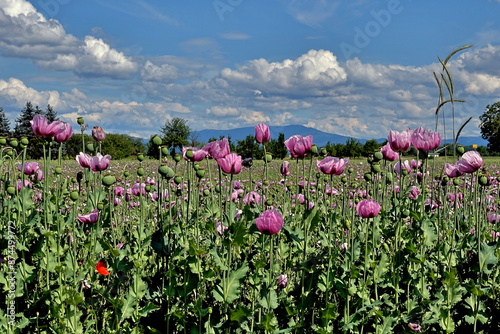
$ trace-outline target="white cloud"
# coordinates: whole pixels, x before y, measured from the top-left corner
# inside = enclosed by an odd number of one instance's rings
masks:
[[[25,104],[29,100],[33,105],[37,105],[41,107],[50,104],[55,107],[60,107],[60,94],[56,91],[44,91],[40,92],[30,87],[28,87],[20,80],[16,78],[9,78],[9,81],[0,80],[0,98],[7,100],[16,105],[21,106]]]
[[[251,38],[251,36],[247,34],[238,32],[230,32],[226,33],[222,33],[221,36],[223,39],[232,40],[246,40]]]
[[[0,48],[3,54],[8,56],[28,58],[33,60],[38,65],[48,70],[71,71],[79,75],[104,76],[115,78],[126,78],[136,71],[136,64],[122,53],[112,48],[101,39],[90,36],[86,36],[83,41],[70,34],[66,33],[59,21],[52,19],[48,20],[41,14],[28,2],[24,0],[0,0]]]
[[[288,13],[297,21],[303,24],[310,26],[318,26],[323,21],[327,19],[333,15],[336,9],[340,3],[340,1],[326,0],[292,0],[290,1],[286,1],[286,8]]]
[[[155,65],[148,60],[145,63],[141,71],[141,76],[144,80],[148,81],[169,82],[175,81],[179,76],[179,70],[174,66],[167,64],[163,64],[159,66]]]
[[[258,90],[264,94],[280,94],[304,96],[308,95],[327,94],[332,89],[339,84],[346,81],[347,75],[345,71],[338,62],[336,57],[332,52],[324,50],[312,50],[294,60],[287,59],[281,62],[269,62],[264,59],[251,60],[247,65],[242,66],[234,70],[227,68],[223,69],[220,74],[221,78],[228,82],[230,86],[238,89],[242,87],[252,91]]]
[[[241,113],[241,116],[237,119],[243,120],[245,124],[252,124],[265,123],[270,122],[271,119],[267,116],[265,116],[263,112],[253,111],[248,111]]]
[[[211,114],[215,116],[221,116],[225,117],[230,116],[238,116],[240,113],[237,108],[231,107],[214,106],[212,107],[207,109],[206,112],[207,114]]]

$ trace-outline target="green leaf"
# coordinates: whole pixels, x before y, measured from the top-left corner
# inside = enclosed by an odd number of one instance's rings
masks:
[[[262,291],[262,295],[260,301],[260,305],[265,308],[268,309],[274,309],[278,307],[277,295],[275,291],[276,290],[270,289],[271,290],[266,289]]]
[[[482,242],[481,247],[479,255],[479,265],[480,271],[486,273],[484,274],[489,274],[493,272],[493,267],[497,264],[498,260],[498,259],[495,255],[496,246],[494,245],[490,246],[486,243]]]
[[[427,219],[422,221],[421,228],[423,232],[423,239],[424,245],[429,246],[429,247],[435,245],[436,240],[437,242],[438,236],[436,230],[434,226],[431,222],[431,221]]]
[[[245,276],[249,269],[246,261],[240,268],[236,270],[231,272],[227,278],[222,279],[221,284],[216,286],[213,291],[213,295],[216,300],[228,304],[239,298],[240,290],[240,282]]]
[[[135,308],[136,302],[136,298],[129,293],[123,301],[123,303],[120,309],[120,323],[129,318],[132,316]]]
[[[373,272],[373,278],[376,283],[381,283],[379,282],[383,281],[385,275],[389,268],[389,261],[387,255],[384,253],[382,253],[381,258],[378,264],[375,268]]]

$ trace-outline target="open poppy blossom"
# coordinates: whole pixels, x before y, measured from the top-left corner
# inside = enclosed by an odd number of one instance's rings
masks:
[[[107,276],[111,273],[107,270],[107,268],[106,264],[102,261],[99,261],[96,266],[96,270],[97,270],[99,274]]]

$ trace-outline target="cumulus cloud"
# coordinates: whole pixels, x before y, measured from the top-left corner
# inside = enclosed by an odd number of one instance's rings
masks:
[[[40,92],[30,87],[28,87],[20,80],[16,78],[10,78],[8,81],[0,80],[0,98],[9,101],[14,104],[19,106],[24,105],[27,101],[31,101],[33,105],[43,106],[49,104],[55,107],[60,107],[60,94],[56,91],[42,91]]]
[[[144,65],[141,71],[141,76],[144,80],[149,81],[165,82],[167,83],[175,81],[179,76],[179,70],[174,66],[167,64],[163,64],[159,66],[153,64],[151,61],[147,60]]]
[[[209,108],[206,111],[207,114],[211,114],[215,116],[221,116],[225,117],[230,116],[238,116],[240,113],[237,108],[231,107],[214,106]]]
[[[346,81],[347,75],[345,71],[338,62],[336,57],[332,52],[324,50],[312,50],[294,60],[287,59],[281,62],[269,62],[264,59],[251,60],[247,65],[242,66],[234,70],[227,68],[223,69],[220,74],[221,78],[228,82],[230,86],[237,87],[243,87],[254,92],[258,91],[264,94],[286,94],[291,96],[295,95],[299,96],[325,94],[339,84]]]
[[[66,71],[72,71],[77,74],[85,76],[105,76],[115,78],[126,78],[136,71],[136,64],[122,53],[112,48],[101,39],[90,36],[86,36],[83,41],[70,34],[66,33],[59,21],[52,19],[48,20],[41,14],[28,2],[24,0],[0,0],[0,48],[3,54],[8,56],[28,58],[33,60],[37,65],[49,70]]]

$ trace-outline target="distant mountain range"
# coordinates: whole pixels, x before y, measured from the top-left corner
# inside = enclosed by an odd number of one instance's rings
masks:
[[[300,125],[290,125],[286,126],[271,126],[270,129],[272,139],[277,139],[280,132],[284,134],[286,140],[293,135],[300,135],[302,136],[313,135],[313,142],[320,147],[324,146],[329,142],[333,144],[345,144],[349,138],[355,139],[363,145],[368,139],[357,138],[328,133],[312,128]],[[243,140],[249,135],[255,136],[255,127],[243,127],[239,128],[226,130],[217,130],[209,129],[197,131],[198,141],[203,142],[208,142],[209,139],[214,138],[218,139],[221,137],[230,137],[235,144],[238,140]],[[479,146],[486,146],[488,142],[480,137],[459,137],[459,144],[466,146],[470,146],[475,144]],[[374,139],[381,143],[387,140],[387,138]],[[446,140],[446,144],[452,141],[450,140]]]

